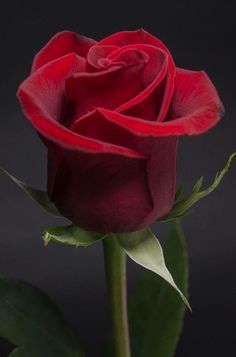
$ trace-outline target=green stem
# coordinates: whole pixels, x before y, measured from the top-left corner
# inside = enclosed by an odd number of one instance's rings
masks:
[[[115,235],[110,235],[103,240],[104,248],[104,254],[106,274],[107,285],[109,297],[111,315],[112,315],[114,345],[115,349],[115,357],[131,357],[130,343],[128,322],[127,301],[127,282],[126,259],[126,254],[119,246],[115,238]]]

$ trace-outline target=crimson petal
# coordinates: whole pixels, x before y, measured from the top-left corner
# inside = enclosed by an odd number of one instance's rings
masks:
[[[40,67],[51,61],[66,55],[70,53],[75,53],[80,56],[85,58],[91,46],[95,45],[97,43],[95,40],[82,36],[70,31],[64,31],[58,33],[50,39],[48,43],[38,52],[34,59],[32,67],[32,72],[36,70]]]
[[[83,68],[85,60],[81,61],[81,57],[74,54],[70,54],[51,62],[36,71],[22,83],[18,91],[18,96],[25,114],[37,131],[50,142],[56,143],[63,148],[69,148],[80,151],[113,153],[130,157],[144,157],[133,150],[126,148],[87,138],[72,132],[60,124],[59,122],[63,101],[65,79],[74,73]]]
[[[218,122],[224,110],[223,106],[215,88],[208,76],[202,71],[190,71],[181,69],[177,69],[175,85],[175,89],[168,116],[168,121],[162,122],[149,122],[136,117],[129,116],[102,108],[98,109],[107,119],[127,128],[136,135],[153,137],[167,135],[196,135],[204,133]]]
[[[112,52],[114,51],[119,47],[115,46],[100,46],[94,45],[96,46],[92,46],[88,52],[87,57],[88,70],[93,71],[101,70],[101,67],[98,62],[100,58],[105,58]]]
[[[143,78],[143,73],[146,58],[142,55],[142,58],[139,51],[132,49],[132,53],[129,55],[131,62],[127,64],[123,63],[119,65],[115,65],[104,71],[79,73],[67,79],[66,84],[66,91],[68,98],[74,104],[75,110],[72,120],[72,126],[74,121],[100,106],[110,109],[114,109],[118,107],[123,103],[128,101],[139,93],[143,91],[144,87]]]
[[[88,153],[65,150],[57,168],[55,170],[54,175],[49,173],[49,182],[52,178],[51,188],[51,198],[63,215],[69,219],[75,224],[85,229],[105,233],[131,231],[138,229],[144,217],[146,217],[152,209],[152,202],[148,190],[147,175],[146,171],[147,161],[118,155],[103,154],[102,152],[92,155]],[[57,163],[57,157],[53,157],[52,161]]]
[[[165,45],[158,39],[157,38],[146,31],[142,29],[138,29],[140,30],[130,31],[124,31],[118,32],[107,37],[98,42],[97,45],[110,45],[117,46],[121,47],[134,44],[148,44],[159,48],[165,51],[171,58],[171,55],[169,51]]]
[[[166,87],[166,82],[170,79],[174,82],[174,72],[169,73],[169,62],[167,54],[162,50],[150,45],[130,45],[125,48],[136,48],[145,52],[149,56],[149,60],[145,67],[143,79],[145,86],[144,90],[134,97],[129,101],[116,108],[116,111],[120,112],[124,112],[130,115],[132,115],[136,112],[142,113],[142,118],[149,120],[156,120],[158,116],[162,115],[163,109],[162,109],[164,103],[160,103],[160,99],[164,101],[162,97],[158,98],[160,94],[158,88],[159,86],[163,87],[163,82]],[[168,88],[162,88],[164,92],[169,90]],[[171,74],[172,78],[169,78]],[[167,105],[166,101],[164,105]],[[119,49],[122,51],[122,48]]]
[[[135,160],[128,160],[117,161],[112,159],[107,155],[88,156],[74,155],[72,159],[70,155],[63,156],[66,160],[65,169],[61,167],[57,174],[58,180],[54,180],[55,197],[58,206],[63,208],[65,216],[72,217],[73,222],[83,227],[105,232],[111,231],[115,232],[142,229],[158,218],[163,216],[172,208],[175,190],[176,152],[178,139],[176,136],[155,138],[137,136],[118,123],[109,121],[100,111],[95,111],[80,119],[78,128],[80,134],[99,140],[127,147],[142,153],[147,159],[142,162]],[[73,208],[77,201],[81,202],[75,213]],[[132,210],[132,215],[127,217],[128,210]],[[67,173],[69,167],[72,171]]]
[[[170,128],[171,131],[180,130],[189,135],[197,135],[205,132],[212,127],[215,126],[224,112],[224,107],[214,86],[207,74],[203,71],[192,71],[178,68],[176,73],[175,88],[170,107],[166,124],[166,128]]]
[[[120,47],[129,45],[134,44],[148,44],[154,46],[163,50],[168,56],[169,62],[169,66],[165,86],[163,86],[163,91],[164,93],[161,99],[161,107],[158,116],[156,120],[160,122],[164,121],[167,113],[174,89],[175,65],[172,57],[167,47],[158,39],[154,36],[142,29],[134,31],[124,31],[116,33],[107,37],[99,42],[98,41],[98,45],[111,45],[120,46]],[[142,112],[146,114],[145,108],[141,103],[141,107]],[[138,111],[140,108],[138,107],[136,111]],[[132,114],[135,112],[135,107],[134,110]]]

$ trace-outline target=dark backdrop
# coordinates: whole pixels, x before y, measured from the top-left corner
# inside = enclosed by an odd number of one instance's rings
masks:
[[[1,4],[0,25],[1,51],[0,64],[1,81],[0,112],[0,164],[22,179],[39,187],[45,187],[46,152],[33,130],[23,116],[15,95],[18,85],[28,74],[33,56],[55,32],[68,29],[99,39],[113,32],[125,29],[134,29],[142,27],[161,38],[171,50],[177,65],[190,69],[205,69],[215,83],[226,107],[226,115],[218,126],[204,136],[181,139],[178,163],[178,171],[188,189],[201,174],[205,175],[207,184],[228,157],[236,148],[235,56],[235,24],[236,2],[227,0],[172,1],[168,0],[127,2],[81,1],[77,0],[55,1],[37,1],[15,0]],[[46,291],[59,305],[75,327],[82,343],[86,345],[91,357],[96,357],[110,326],[105,289],[103,266],[102,248],[99,244],[87,249],[77,249],[53,244],[45,249],[40,238],[41,232],[48,226],[61,223],[45,214],[5,177],[0,177],[0,273],[9,276],[17,276],[35,284]],[[194,313],[187,315],[183,332],[176,356],[181,357],[236,357],[235,337],[236,305],[235,273],[236,269],[236,238],[235,217],[236,199],[235,180],[236,172],[235,165],[215,193],[197,205],[193,214],[183,221],[188,244],[190,260],[190,298]],[[130,262],[130,285],[141,269]],[[0,342],[0,355],[5,357],[7,346]],[[163,228],[156,226],[156,232],[163,235]]]

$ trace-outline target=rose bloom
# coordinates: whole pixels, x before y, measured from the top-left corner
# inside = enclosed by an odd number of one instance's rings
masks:
[[[176,67],[169,51],[160,40],[143,30],[117,32],[98,42],[69,31],[58,33],[38,52],[34,59],[31,74],[20,86],[18,96],[25,114],[41,137],[48,150],[48,194],[61,213],[75,224],[83,228],[104,233],[133,231],[141,229],[168,213],[173,204],[176,186],[176,153],[179,135],[199,135],[216,124],[224,110],[215,88],[205,72],[187,70]]]

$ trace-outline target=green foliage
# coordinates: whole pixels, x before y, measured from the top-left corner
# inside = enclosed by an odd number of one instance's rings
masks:
[[[137,232],[116,234],[116,238],[120,246],[124,249],[128,256],[132,259],[137,263],[147,269],[157,274],[172,286],[179,294],[186,305],[191,310],[190,306],[187,300],[184,295],[177,286],[174,281],[171,274],[166,266],[162,248],[158,240],[150,229],[148,228]]]
[[[236,153],[233,153],[229,158],[225,166],[221,171],[217,173],[212,184],[207,188],[201,191],[202,186],[203,182],[203,177],[200,177],[194,186],[191,194],[182,199],[179,199],[180,195],[182,191],[182,188],[176,192],[176,200],[170,212],[166,216],[159,220],[164,222],[179,218],[189,214],[190,212],[189,210],[196,202],[205,197],[215,190],[219,185],[221,181],[230,168],[232,163],[236,156]]]
[[[61,216],[60,212],[58,210],[54,204],[55,203],[51,202],[46,192],[35,188],[17,179],[4,169],[0,167],[0,173],[4,174],[8,177],[19,187],[29,196],[35,201],[47,212],[53,215],[57,216]]]
[[[60,227],[53,227],[48,229],[43,233],[42,237],[46,246],[50,241],[72,245],[77,247],[81,246],[82,247],[86,247],[104,238],[104,234],[101,234],[96,232],[86,231],[74,225],[68,225],[70,226]]]
[[[7,340],[17,347],[11,353],[9,357],[82,357],[84,355],[79,348],[73,333],[70,327],[56,306],[52,303],[50,299],[38,289],[20,280],[0,277],[0,336]]]
[[[176,298],[176,294],[173,289],[161,279],[159,279],[152,272],[146,271],[138,281],[135,286],[129,305],[132,349],[134,357],[173,357],[183,323],[183,319],[185,311],[185,307],[181,300]],[[187,297],[188,263],[185,242],[178,222],[174,222],[171,230],[163,246],[166,262],[172,274],[175,281]]]

